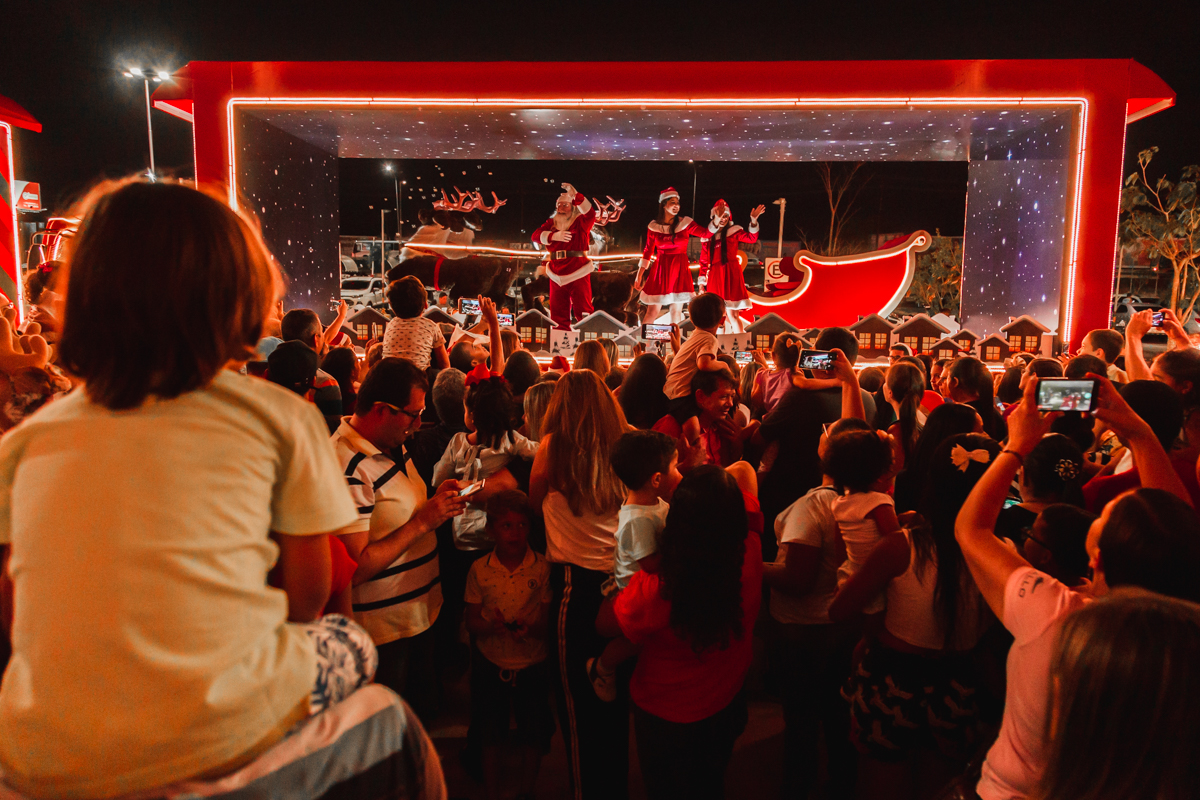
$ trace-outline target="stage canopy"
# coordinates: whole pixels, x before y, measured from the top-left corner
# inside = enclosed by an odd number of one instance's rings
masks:
[[[696,63],[575,63],[378,63],[192,62],[154,93],[155,106],[194,123],[197,178],[229,185],[233,202],[245,201],[260,217],[271,244],[292,275],[294,290],[313,299],[337,293],[337,158],[396,158],[765,161],[968,161],[962,321],[973,330],[994,330],[1025,312],[1075,343],[1087,330],[1108,325],[1126,124],[1171,105],[1175,95],[1155,74],[1130,60],[1017,61]]]

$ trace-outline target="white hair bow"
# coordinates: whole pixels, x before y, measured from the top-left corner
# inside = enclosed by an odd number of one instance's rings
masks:
[[[989,451],[985,449],[981,449],[968,451],[960,445],[955,445],[952,449],[950,455],[953,465],[963,472],[966,472],[970,462],[973,461],[983,464],[989,463],[991,456]]]

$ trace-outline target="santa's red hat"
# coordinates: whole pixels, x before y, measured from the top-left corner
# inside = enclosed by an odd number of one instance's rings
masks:
[[[718,199],[711,210],[710,216],[715,219],[725,215],[731,215],[731,210],[728,204],[722,199]]]
[[[673,187],[669,187],[661,192],[659,198],[659,202],[660,204],[671,198],[679,199],[680,195]]]

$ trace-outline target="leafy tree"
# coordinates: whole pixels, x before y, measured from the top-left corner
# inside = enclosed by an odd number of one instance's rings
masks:
[[[1122,245],[1140,244],[1150,258],[1168,261],[1173,271],[1171,294],[1169,306],[1181,320],[1191,319],[1200,293],[1200,268],[1196,265],[1200,254],[1200,196],[1197,192],[1197,182],[1200,178],[1200,165],[1190,165],[1183,168],[1179,182],[1173,182],[1162,176],[1152,185],[1147,175],[1147,168],[1159,148],[1153,147],[1138,154],[1139,170],[1127,176],[1121,197],[1120,237]]]
[[[945,313],[955,316],[959,316],[961,303],[961,282],[963,251],[960,240],[949,237],[942,237],[939,232],[932,239],[931,247],[923,253],[916,254],[916,268],[912,282],[903,303],[917,306],[930,314]]]

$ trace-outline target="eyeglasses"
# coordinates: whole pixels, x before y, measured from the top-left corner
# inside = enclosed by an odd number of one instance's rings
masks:
[[[410,411],[382,401],[376,401],[380,404],[390,409],[397,414],[402,414],[414,420],[419,419],[424,412],[424,406],[414,412]]]

